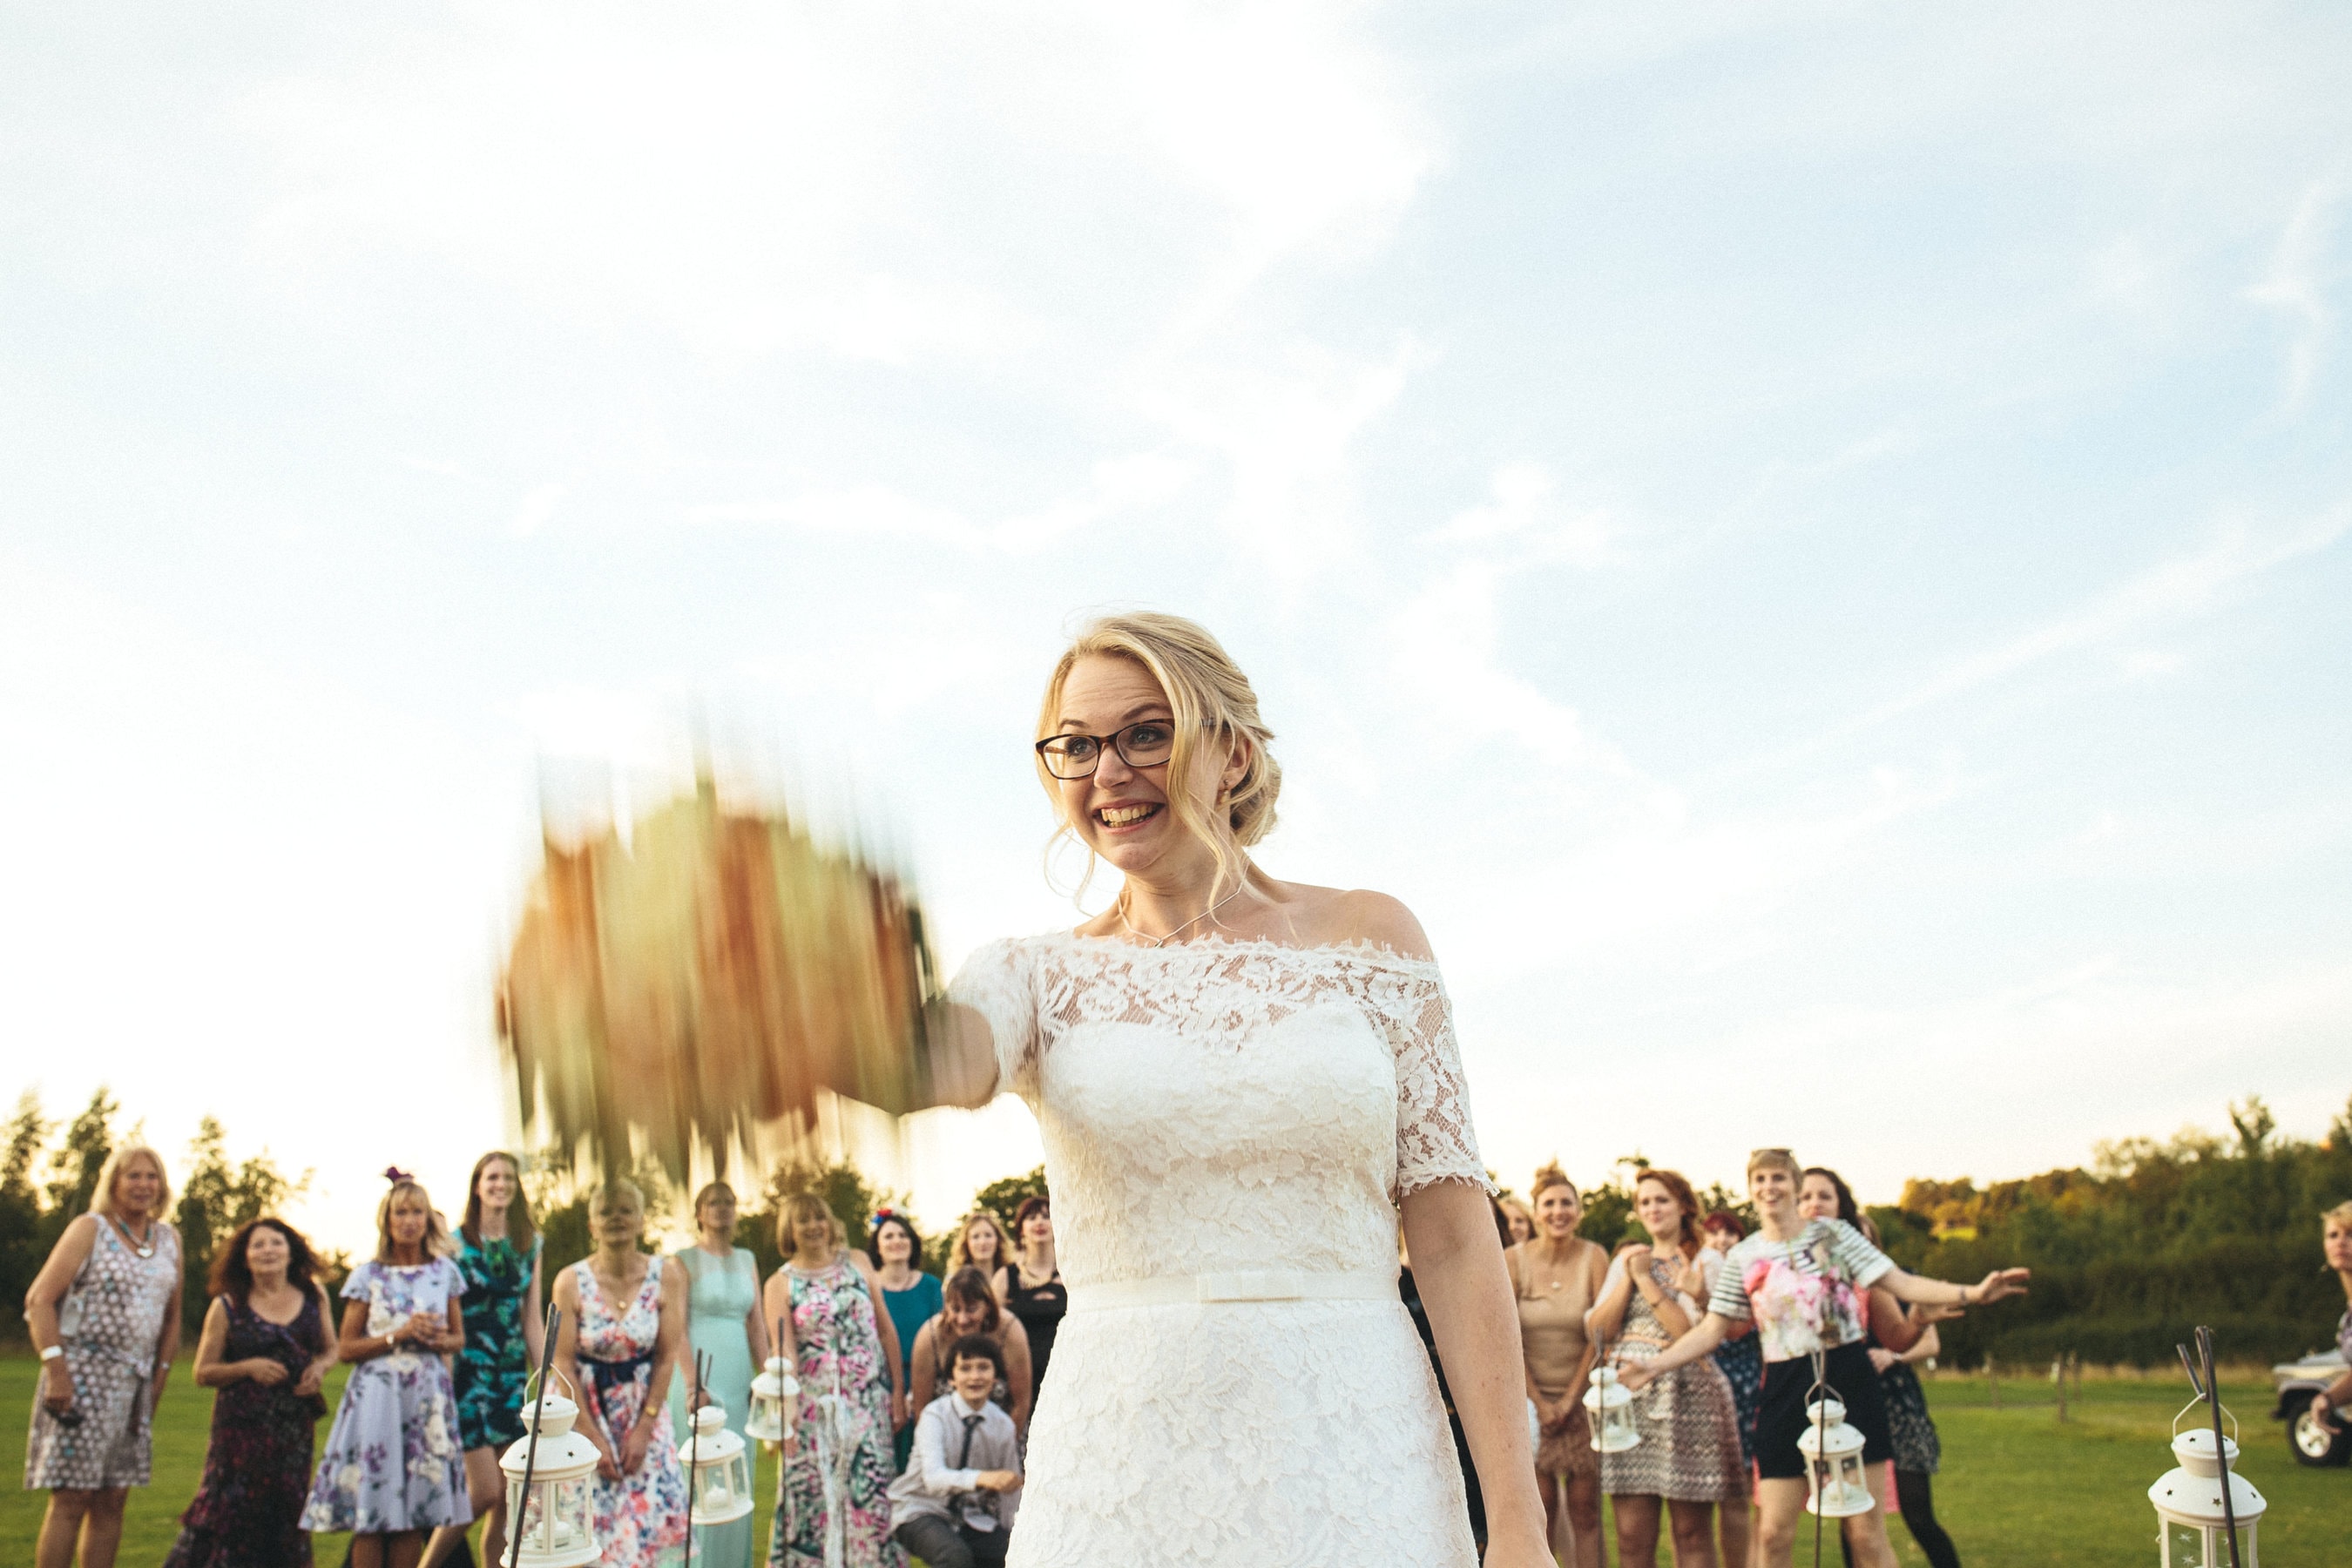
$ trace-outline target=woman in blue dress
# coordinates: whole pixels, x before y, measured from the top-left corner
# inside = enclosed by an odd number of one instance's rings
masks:
[[[901,1350],[901,1387],[913,1388],[913,1348],[923,1326],[941,1311],[944,1289],[939,1277],[921,1270],[921,1241],[908,1217],[887,1206],[877,1210],[866,1248]],[[914,1428],[912,1420],[897,1431],[894,1448],[896,1470],[903,1473],[909,1457]]]
[[[473,1169],[455,1262],[464,1279],[463,1316],[466,1343],[453,1362],[454,1383],[471,1509],[484,1521],[482,1561],[498,1564],[505,1561],[505,1482],[498,1458],[524,1432],[520,1414],[524,1384],[540,1361],[544,1321],[541,1257],[542,1243],[520,1184],[520,1163],[512,1154],[495,1151],[481,1157]],[[446,1527],[436,1531],[426,1549],[421,1568],[435,1568],[457,1556],[467,1528]]]
[[[754,1372],[769,1356],[770,1331],[761,1318],[757,1261],[751,1251],[733,1245],[740,1203],[732,1188],[722,1181],[705,1185],[694,1202],[698,1241],[675,1253],[688,1282],[688,1338],[691,1353],[708,1358],[704,1387],[725,1406],[728,1429],[743,1436]],[[694,1527],[694,1560],[711,1568],[751,1568],[754,1552],[754,1521],[749,1516],[729,1524]],[[670,1384],[671,1420],[681,1462],[687,1458],[692,1426],[688,1416],[693,1380],[691,1359]]]
[[[429,1532],[444,1525],[465,1526],[471,1519],[452,1382],[442,1357],[463,1350],[462,1275],[443,1253],[441,1222],[423,1187],[403,1173],[394,1173],[394,1184],[379,1208],[377,1255],[355,1269],[344,1286],[339,1359],[353,1365],[299,1523],[305,1531],[352,1532],[352,1568],[415,1568]]]

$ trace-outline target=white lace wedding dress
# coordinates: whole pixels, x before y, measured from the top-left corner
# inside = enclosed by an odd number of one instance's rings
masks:
[[[1204,942],[1157,949],[1063,934],[993,943],[973,953],[950,993],[989,1019],[1003,1086],[1026,1100],[1042,1127],[1061,1264],[1071,1297],[1034,1421],[1012,1568],[1385,1564],[1470,1568],[1475,1562],[1456,1458],[1425,1352],[1396,1292],[1396,1200],[1415,1189],[1450,1179],[1484,1184],[1445,994],[1436,964],[1375,950]]]

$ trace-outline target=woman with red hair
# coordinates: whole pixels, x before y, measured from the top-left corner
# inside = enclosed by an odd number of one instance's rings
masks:
[[[1679,1568],[1713,1568],[1717,1560],[1710,1508],[1747,1514],[1748,1488],[1731,1385],[1711,1360],[1700,1360],[1666,1375],[1633,1405],[1642,1441],[1624,1452],[1601,1454],[1602,1488],[1612,1500],[1621,1565],[1654,1563],[1662,1500],[1671,1521],[1674,1559]],[[1704,1247],[1698,1204],[1687,1180],[1673,1170],[1649,1169],[1636,1182],[1634,1211],[1651,1240],[1621,1247],[1586,1321],[1594,1342],[1611,1342],[1622,1362],[1645,1362],[1658,1355],[1696,1322],[1712,1283],[1700,1260],[1720,1261]]]

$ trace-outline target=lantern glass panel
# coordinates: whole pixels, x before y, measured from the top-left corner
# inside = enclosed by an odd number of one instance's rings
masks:
[[[2165,1553],[2165,1568],[2209,1568],[2205,1549],[2205,1532],[2198,1526],[2176,1522],[2166,1525]]]

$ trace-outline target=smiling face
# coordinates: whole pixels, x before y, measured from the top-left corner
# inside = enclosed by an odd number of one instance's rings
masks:
[[[795,1219],[793,1225],[793,1233],[797,1255],[803,1258],[827,1258],[835,1249],[832,1224],[828,1216],[821,1213],[807,1213]]]
[[[911,1262],[914,1252],[913,1241],[907,1228],[898,1223],[886,1221],[877,1228],[875,1239],[876,1249],[886,1266],[903,1266]]]
[[[1835,1185],[1823,1175],[1805,1175],[1798,1193],[1798,1209],[1805,1219],[1837,1219],[1840,1215],[1840,1203]]]
[[[955,1360],[952,1374],[952,1387],[967,1405],[977,1405],[986,1401],[992,1392],[996,1379],[996,1370],[993,1363],[983,1357],[961,1356]]]
[[[511,1163],[502,1158],[493,1158],[482,1166],[476,1182],[476,1194],[484,1212],[502,1213],[510,1205],[519,1188],[518,1173]]]
[[[1583,1211],[1580,1195],[1574,1188],[1563,1183],[1555,1183],[1545,1187],[1536,1197],[1536,1224],[1543,1234],[1553,1240],[1565,1240],[1574,1233],[1582,1217]]]
[[[988,1325],[989,1310],[986,1304],[969,1301],[959,1296],[950,1296],[943,1304],[942,1314],[957,1335],[985,1332]]]
[[[136,1219],[150,1214],[156,1205],[163,1188],[163,1177],[160,1167],[151,1156],[142,1152],[133,1154],[125,1159],[116,1174],[113,1194],[114,1205],[119,1214],[129,1219]]]
[[[1796,1192],[1794,1173],[1780,1165],[1767,1165],[1755,1168],[1750,1174],[1750,1196],[1759,1213],[1777,1215],[1794,1211]]]
[[[1042,1207],[1032,1212],[1022,1223],[1022,1239],[1024,1245],[1034,1247],[1050,1246],[1055,1239],[1050,1210]]]
[[[260,1225],[250,1233],[246,1245],[245,1255],[247,1269],[257,1281],[275,1279],[283,1276],[290,1262],[291,1250],[285,1237],[271,1225]]]
[[[1654,1243],[1662,1248],[1676,1247],[1680,1245],[1683,1218],[1678,1199],[1662,1182],[1644,1180],[1637,1184],[1634,1206],[1638,1217]]]
[[[965,1252],[972,1266],[987,1270],[993,1268],[998,1263],[999,1237],[993,1226],[980,1217],[968,1223],[964,1236]]]
[[[1189,780],[1175,781],[1173,761],[1137,768],[1125,761],[1115,746],[1107,746],[1088,777],[1054,780],[1062,812],[1081,841],[1124,873],[1133,874],[1199,857],[1213,858],[1207,847],[1188,832],[1170,808],[1171,790],[1185,789],[1201,817],[1210,818],[1219,790],[1242,777],[1244,753],[1219,747],[1195,747],[1188,764]],[[1062,685],[1056,732],[1109,736],[1137,723],[1155,721],[1172,730],[1175,712],[1150,670],[1133,658],[1091,654],[1076,661]]]

